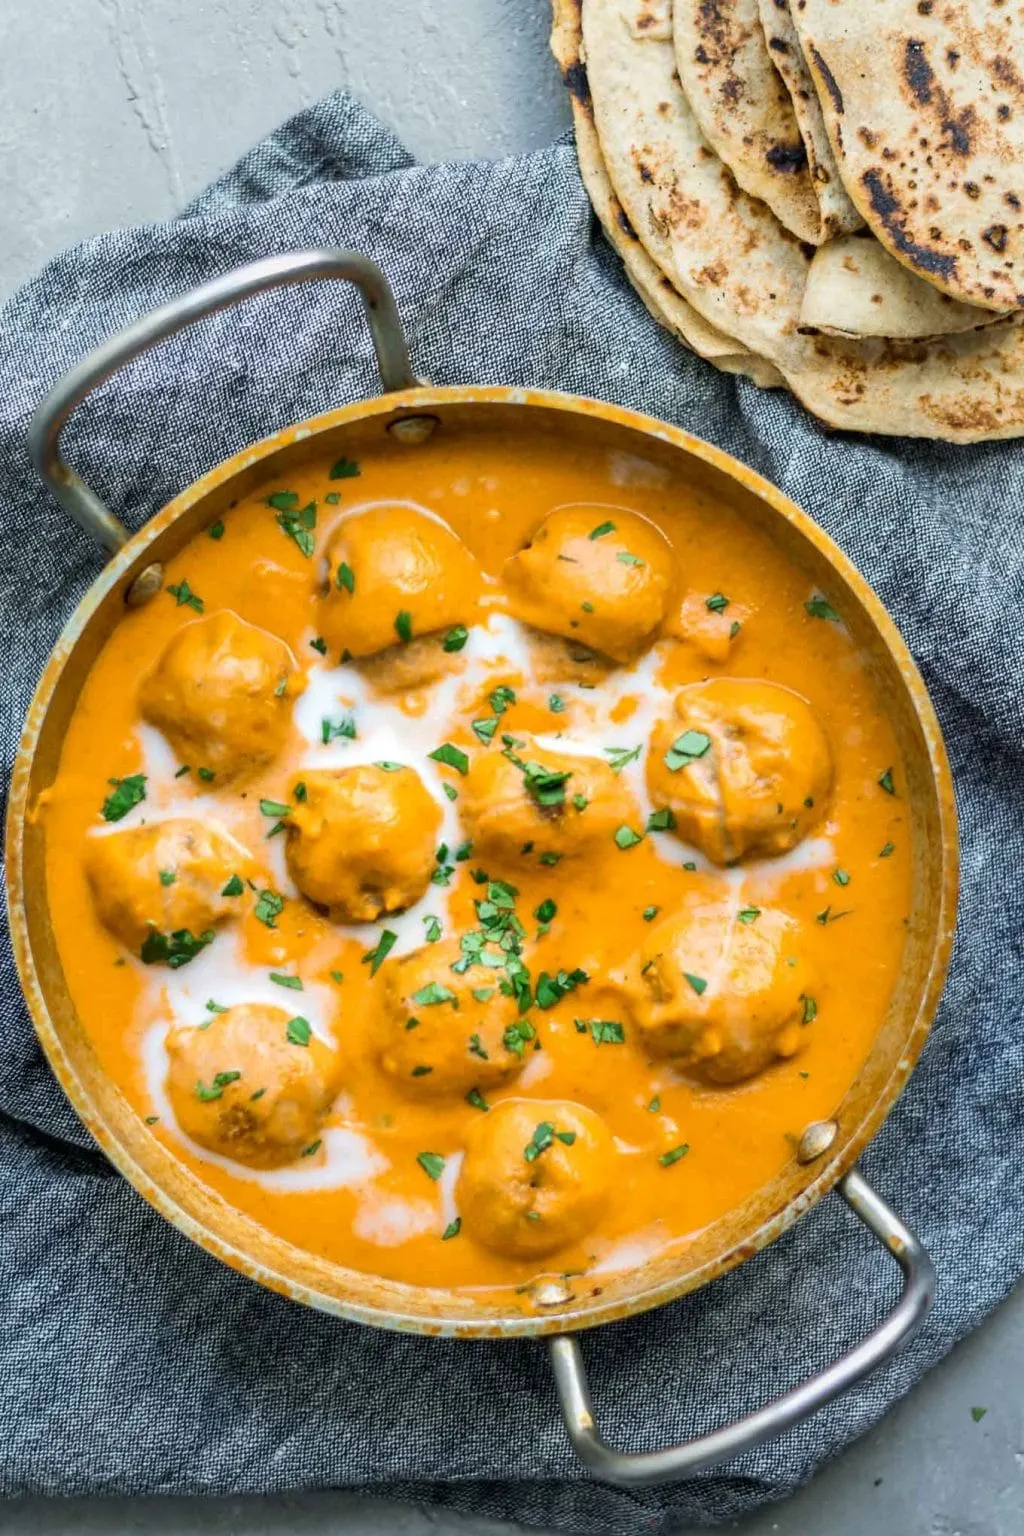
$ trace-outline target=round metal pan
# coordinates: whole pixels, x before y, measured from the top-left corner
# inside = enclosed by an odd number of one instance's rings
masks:
[[[160,1213],[224,1262],[299,1301],[369,1325],[464,1337],[546,1335],[569,1433],[579,1454],[601,1477],[632,1485],[692,1474],[762,1442],[813,1411],[877,1365],[914,1332],[930,1303],[934,1282],[930,1260],[909,1230],[853,1166],[900,1093],[925,1040],[943,985],[956,915],[957,843],[952,783],[940,731],[922,680],[896,628],[867,584],[817,525],[768,482],[729,456],[673,426],[605,403],[544,391],[494,387],[435,388],[414,377],[393,298],[381,271],[357,252],[309,251],[265,260],[240,269],[143,318],[98,349],[61,381],[35,414],[29,440],[35,463],[58,501],[112,556],[70,619],[45,669],[27,717],[13,776],[7,824],[8,902],[16,957],[29,1010],[49,1062],[84,1123],[116,1166]],[[271,472],[279,476],[314,458],[357,456],[365,445],[406,456],[437,432],[452,438],[555,434],[567,452],[619,449],[665,467],[678,485],[727,501],[841,601],[845,620],[887,703],[905,762],[914,887],[902,969],[869,1058],[831,1120],[792,1127],[793,1158],[765,1187],[691,1241],[634,1271],[603,1277],[600,1289],[580,1280],[543,1279],[521,1295],[431,1289],[386,1281],[319,1259],[273,1235],[213,1194],[148,1133],[99,1065],[65,982],[48,913],[43,827],[32,808],[56,775],[65,732],[85,676],[124,611],[160,591],[162,563]],[[824,1372],[744,1419],[683,1446],[637,1455],[612,1451],[597,1435],[575,1332],[642,1312],[705,1284],[761,1250],[837,1184],[839,1192],[904,1271],[901,1298],[883,1323]],[[276,433],[222,463],[181,493],[132,538],[59,456],[60,433],[73,408],[122,364],[192,322],[270,287],[338,277],[360,287],[385,392]]]

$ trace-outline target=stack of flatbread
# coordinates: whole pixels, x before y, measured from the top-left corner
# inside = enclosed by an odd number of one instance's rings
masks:
[[[1024,28],[1013,6],[978,0],[555,0],[552,45],[572,100],[581,173],[597,214],[648,309],[686,345],[720,369],[745,375],[764,388],[787,386],[816,415],[836,428],[967,442],[1024,435]]]

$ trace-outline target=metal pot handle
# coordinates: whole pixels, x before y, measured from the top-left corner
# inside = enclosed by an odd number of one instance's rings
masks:
[[[111,554],[126,542],[129,534],[118,519],[61,458],[60,435],[71,412],[121,366],[196,321],[264,291],[312,279],[341,278],[358,286],[368,321],[384,392],[417,387],[393,293],[381,269],[366,256],[350,250],[320,249],[269,257],[240,267],[143,316],[101,344],[61,378],[34,413],[28,429],[28,447],[36,469],[64,509]]]
[[[930,1257],[919,1241],[855,1168],[837,1184],[842,1197],[899,1264],[905,1279],[900,1299],[878,1328],[822,1372],[746,1417],[682,1445],[644,1453],[619,1452],[604,1443],[596,1428],[582,1354],[575,1336],[561,1335],[550,1340],[551,1361],[564,1419],[575,1451],[590,1469],[606,1482],[635,1487],[686,1478],[751,1450],[809,1416],[856,1383],[901,1347],[919,1328],[934,1298],[935,1274]]]

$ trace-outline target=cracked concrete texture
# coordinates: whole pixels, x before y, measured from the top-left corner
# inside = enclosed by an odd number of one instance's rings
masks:
[[[287,115],[329,90],[345,84],[393,127],[421,160],[502,155],[542,145],[567,125],[570,116],[546,48],[547,0],[0,0],[0,59],[4,103],[0,130],[0,297],[66,244],[116,225],[166,217]],[[1024,1296],[1010,1301],[882,1423],[800,1494],[743,1524],[744,1536],[1020,1536],[1024,1531],[1024,1419],[1019,1384],[1024,1374]],[[268,1500],[30,1501],[0,1509],[0,1529],[12,1536],[194,1536],[321,1536],[341,1528],[355,1536],[479,1536],[513,1528],[409,1510],[341,1494],[320,1494]],[[988,1409],[976,1422],[971,1407]]]
[[[6,0],[0,4],[0,51],[4,104],[0,132],[0,293],[8,292],[63,246],[112,226],[167,217],[282,119],[332,89],[346,86],[388,121],[420,160],[497,156],[545,144],[568,124],[569,115],[554,67],[546,61],[548,15],[542,0],[222,0]]]

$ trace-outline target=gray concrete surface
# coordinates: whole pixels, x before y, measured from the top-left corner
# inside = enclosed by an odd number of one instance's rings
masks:
[[[11,290],[60,247],[111,226],[167,216],[282,118],[329,89],[347,85],[391,124],[421,159],[500,155],[544,144],[567,124],[568,114],[546,49],[546,0],[32,0],[0,0],[0,295]],[[1024,1431],[1020,1387],[1024,1372],[1024,1296],[1018,1295],[870,1434],[796,1497],[743,1524],[747,1536],[1024,1536]],[[158,1531],[165,1536],[322,1536],[341,1529],[355,1536],[482,1536],[511,1528],[412,1511],[335,1493],[270,1500],[72,1502],[0,1505],[0,1530],[15,1536],[145,1536]]]

